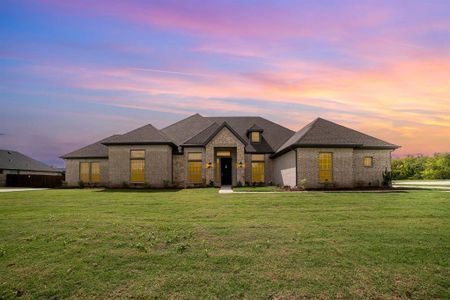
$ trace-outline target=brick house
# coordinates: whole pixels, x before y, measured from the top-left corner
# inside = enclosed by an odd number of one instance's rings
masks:
[[[170,185],[185,187],[213,184],[217,186],[251,183],[259,183],[295,186],[301,184],[308,188],[335,187],[380,186],[382,182],[382,172],[390,169],[391,153],[397,146],[326,120],[318,118],[297,132],[293,131],[261,117],[206,117],[196,114],[160,130],[149,124],[121,135],[114,135],[63,156],[66,166],[66,180],[69,186],[77,186],[80,180],[90,185],[117,186],[121,185],[159,187]]]

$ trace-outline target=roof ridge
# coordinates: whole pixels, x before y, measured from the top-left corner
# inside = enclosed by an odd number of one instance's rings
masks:
[[[190,119],[194,117],[199,117],[206,118],[208,117],[205,117],[198,113],[196,113],[194,114],[189,116],[169,125],[163,128],[160,129],[163,130],[164,130],[169,128],[183,121]]]

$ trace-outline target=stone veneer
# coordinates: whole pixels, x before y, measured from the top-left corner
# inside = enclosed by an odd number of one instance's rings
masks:
[[[205,182],[208,183],[211,181],[215,182],[215,172],[216,168],[215,157],[215,148],[234,148],[235,152],[235,157],[233,157],[232,166],[232,184],[235,185],[240,181],[243,185],[245,181],[245,168],[238,168],[237,166],[239,162],[245,163],[244,150],[245,146],[240,139],[235,136],[228,128],[224,127],[223,129],[219,131],[213,139],[206,145],[205,150],[205,163],[212,162],[214,166],[213,168],[206,169]]]

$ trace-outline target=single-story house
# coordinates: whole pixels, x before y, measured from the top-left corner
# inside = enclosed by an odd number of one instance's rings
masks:
[[[62,156],[66,166],[66,181],[69,186],[76,186],[80,181],[92,185],[115,186],[136,186],[159,187],[174,185],[182,187],[201,186],[212,184],[216,186],[260,183],[293,186],[303,185],[307,188],[373,186],[381,186],[383,178],[382,173],[391,168],[391,154],[398,146],[321,118],[316,119],[297,132],[291,130],[261,117],[206,117],[196,114],[159,130],[149,124],[126,133],[111,136],[92,144]]]
[[[4,150],[0,150],[0,186],[16,186],[43,187],[45,186],[52,187],[61,185],[63,179],[61,170],[54,168],[32,158],[16,151]]]

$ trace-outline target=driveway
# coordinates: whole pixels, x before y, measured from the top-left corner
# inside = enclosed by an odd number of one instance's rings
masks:
[[[403,181],[394,181],[393,184],[394,187],[407,187],[418,188],[431,189],[435,189],[450,190],[450,180],[407,180]]]
[[[2,188],[4,187],[0,188],[0,193],[7,192],[16,192],[29,191],[46,190],[49,188]]]

